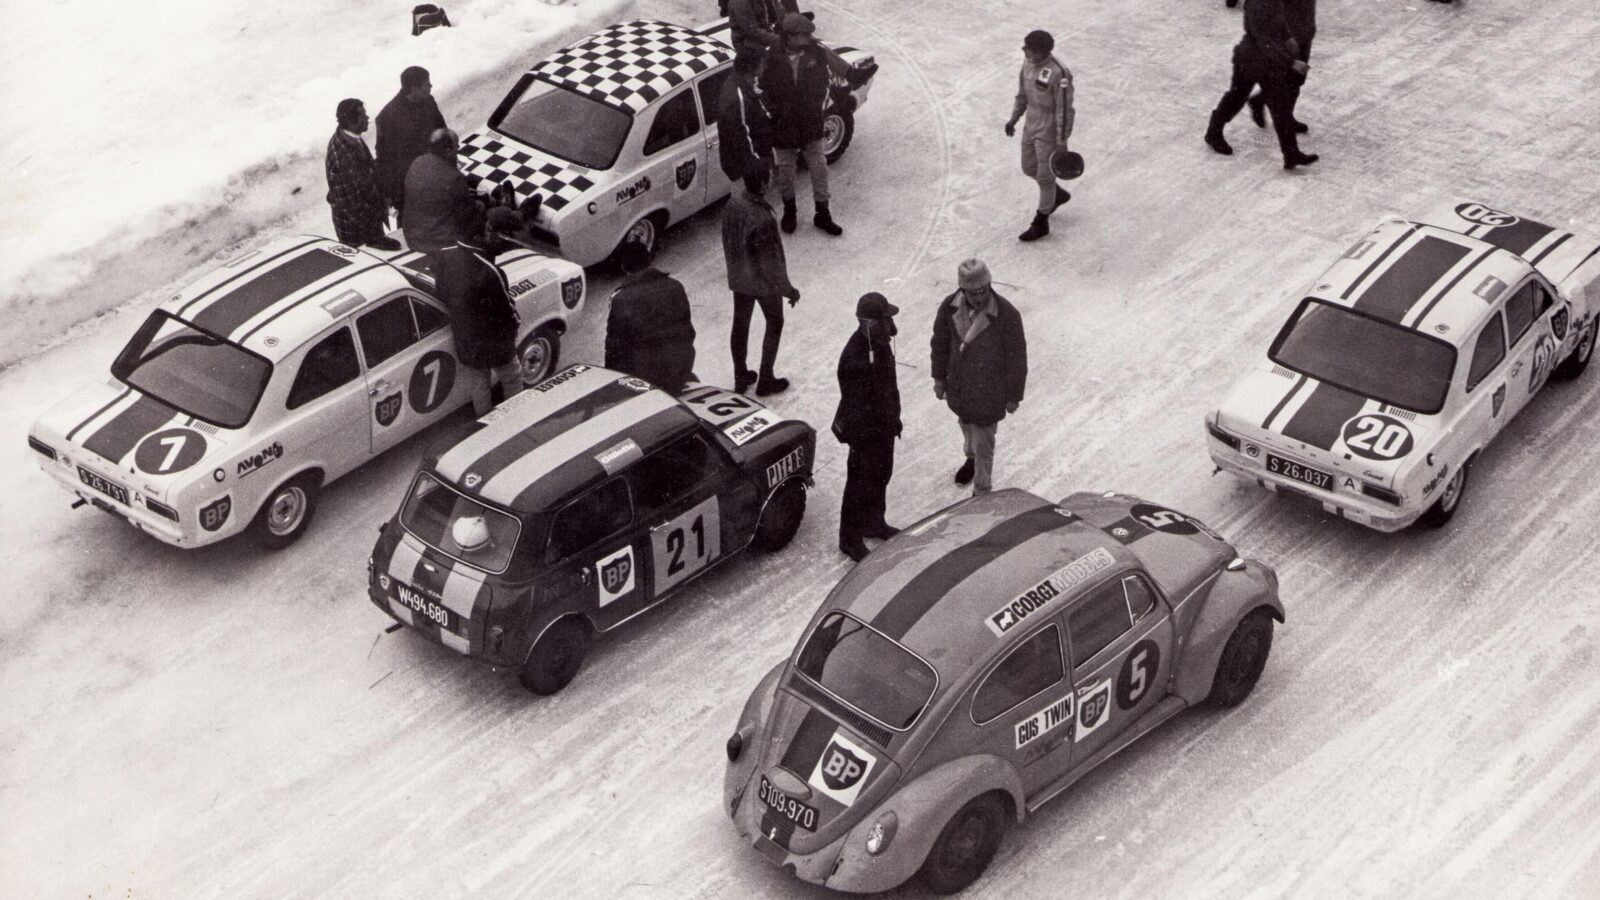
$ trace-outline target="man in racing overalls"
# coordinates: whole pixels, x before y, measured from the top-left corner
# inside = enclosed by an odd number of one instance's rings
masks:
[[[1019,77],[1019,86],[1011,117],[1004,127],[1007,137],[1015,135],[1016,125],[1026,114],[1021,147],[1021,162],[1023,173],[1036,181],[1039,189],[1038,207],[1032,225],[1018,237],[1023,242],[1035,241],[1049,233],[1048,217],[1056,208],[1070,200],[1070,193],[1057,184],[1051,165],[1051,157],[1058,150],[1065,152],[1075,119],[1073,79],[1071,72],[1053,56],[1054,40],[1048,32],[1036,29],[1025,37],[1023,48],[1025,59]]]

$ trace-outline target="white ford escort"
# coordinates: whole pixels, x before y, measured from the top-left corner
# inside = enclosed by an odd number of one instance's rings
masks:
[[[1473,459],[1554,375],[1573,379],[1585,369],[1594,348],[1600,292],[1600,242],[1471,201],[1445,207],[1418,221],[1385,220],[1361,238],[1319,278],[1280,331],[1264,358],[1207,418],[1209,453],[1217,466],[1274,490],[1286,490],[1310,497],[1329,511],[1380,531],[1396,531],[1419,521],[1437,528],[1449,520],[1460,502]]]
[[[422,253],[361,250],[325,238],[296,236],[242,254],[159,305],[114,360],[109,379],[85,386],[37,419],[28,438],[44,470],[71,493],[173,546],[208,545],[254,525],[265,545],[287,546],[309,526],[320,488],[469,402],[476,375],[457,363],[448,312],[436,299]],[[520,313],[519,345],[531,382],[551,372],[568,322],[581,308],[585,287],[583,271],[567,261],[521,249],[498,257]]]

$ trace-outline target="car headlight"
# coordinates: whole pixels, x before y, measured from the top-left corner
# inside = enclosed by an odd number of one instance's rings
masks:
[[[897,831],[898,821],[896,814],[891,811],[879,817],[869,831],[865,841],[865,848],[869,855],[875,856],[879,855],[889,847]]]

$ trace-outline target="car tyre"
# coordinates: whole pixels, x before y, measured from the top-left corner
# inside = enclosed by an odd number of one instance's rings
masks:
[[[824,116],[824,127],[823,148],[825,156],[829,164],[833,164],[844,155],[853,138],[853,113],[842,106],[834,106]]]
[[[768,553],[777,551],[789,544],[797,532],[803,518],[806,504],[805,490],[798,481],[792,480],[779,486],[769,497],[761,513],[750,547],[757,552]]]
[[[612,254],[614,260],[616,250],[631,240],[638,241],[644,245],[651,260],[653,260],[659,248],[661,234],[665,226],[662,213],[656,212],[647,215],[631,224],[622,234]]]
[[[1466,463],[1462,464],[1445,484],[1438,499],[1418,520],[1419,524],[1431,528],[1441,528],[1449,522],[1457,510],[1463,497],[1469,476],[1471,462],[1470,458]]]
[[[308,529],[316,511],[319,489],[318,479],[312,473],[304,473],[288,480],[274,489],[260,507],[253,523],[253,532],[259,543],[271,550],[280,550],[295,542]]]
[[[1571,354],[1555,369],[1554,376],[1567,380],[1576,379],[1586,370],[1593,352],[1597,330],[1600,330],[1600,315],[1596,315],[1579,336],[1579,342]]]
[[[986,794],[970,801],[960,808],[945,825],[934,842],[919,872],[922,881],[930,890],[943,895],[954,894],[966,888],[980,877],[994,858],[1005,832],[1007,823],[1004,806],[994,794]]]
[[[554,328],[546,325],[533,330],[519,345],[517,351],[523,367],[523,381],[525,385],[534,385],[544,380],[554,373],[560,354],[560,336]]]
[[[557,693],[573,680],[580,669],[586,653],[587,634],[585,626],[577,618],[567,617],[552,623],[537,639],[519,673],[519,682],[532,693],[543,696]]]
[[[1252,692],[1262,673],[1270,653],[1273,630],[1272,616],[1267,609],[1255,609],[1241,620],[1224,646],[1207,701],[1212,706],[1226,708],[1237,706]]]

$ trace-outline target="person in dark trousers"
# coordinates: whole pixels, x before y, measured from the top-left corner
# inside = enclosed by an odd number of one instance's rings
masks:
[[[1020,315],[1008,301],[993,291],[989,270],[983,262],[972,257],[958,266],[958,290],[941,301],[935,320],[931,342],[931,370],[936,398],[945,400],[958,419],[963,435],[966,460],[954,475],[955,484],[972,484],[974,494],[991,491],[993,458],[998,424],[1007,414],[1016,412],[1023,397],[1027,373],[1026,341]]]
[[[1309,57],[1316,30],[1316,0],[1284,0],[1285,19],[1290,33],[1297,43],[1296,58],[1309,65]],[[1296,134],[1309,133],[1309,128],[1295,113],[1299,97],[1306,78],[1304,73],[1294,72],[1289,75],[1289,98],[1290,120]],[[1260,128],[1266,128],[1265,111],[1266,99],[1264,90],[1257,90],[1248,101],[1252,121]]]
[[[790,381],[775,375],[774,366],[783,327],[783,298],[788,298],[790,307],[797,303],[801,294],[789,280],[784,252],[774,213],[765,198],[769,175],[764,169],[746,173],[743,190],[735,190],[724,210],[722,221],[722,239],[730,289],[734,297],[734,312],[730,340],[736,391],[743,392],[754,382],[758,397],[786,391]],[[753,308],[759,304],[765,320],[759,375],[746,368],[748,335]]]
[[[637,241],[626,241],[617,251],[616,257],[626,275],[611,296],[604,346],[604,366],[641,378],[674,394],[680,393],[687,381],[694,380],[695,336],[689,301],[682,283],[651,266],[649,249]]]
[[[473,216],[468,233],[435,255],[434,268],[438,298],[449,309],[457,358],[464,368],[478,371],[472,397],[474,412],[480,416],[493,409],[492,384],[499,384],[506,399],[523,390],[523,370],[515,343],[520,319],[504,273],[493,261],[493,251],[505,248],[500,236],[513,230],[521,224],[515,212],[498,207],[485,216]]]
[[[846,478],[840,514],[839,549],[857,562],[868,553],[865,538],[886,539],[899,532],[885,521],[886,493],[894,468],[895,442],[902,432],[901,411],[892,338],[897,332],[893,318],[899,310],[880,293],[872,292],[859,297],[856,309],[858,328],[845,344],[837,367],[840,401],[832,426],[835,436],[848,447]]]
[[[430,254],[437,253],[473,232],[463,226],[481,212],[478,202],[457,165],[458,136],[448,129],[440,128],[431,135],[429,152],[416,158],[406,176],[405,183],[406,201],[400,222],[410,249]]]
[[[1054,39],[1047,31],[1035,30],[1026,35],[1023,43],[1024,63],[1019,74],[1019,85],[1011,117],[1005,125],[1005,135],[1014,137],[1017,123],[1026,116],[1021,148],[1022,172],[1036,182],[1039,190],[1036,214],[1028,229],[1019,235],[1019,240],[1029,243],[1049,234],[1049,217],[1054,210],[1071,199],[1070,193],[1056,182],[1051,158],[1058,151],[1066,151],[1075,120],[1073,74],[1053,56]]]
[[[401,250],[400,242],[386,236],[387,211],[376,180],[373,156],[361,136],[368,128],[369,120],[363,102],[348,97],[336,106],[337,128],[328,143],[325,160],[325,169],[328,186],[327,200],[330,206],[336,236],[341,242],[353,246],[366,245],[385,250]]]
[[[747,170],[757,166],[769,172],[773,165],[771,121],[758,85],[758,78],[765,56],[763,52],[749,51],[736,54],[732,75],[724,81],[718,103],[718,127],[720,163],[731,181],[737,182],[742,180]]]
[[[427,70],[419,66],[411,66],[401,72],[401,89],[380,111],[377,118],[376,153],[379,186],[387,203],[395,207],[397,219],[402,218],[405,195],[405,179],[414,160],[428,151],[430,137],[435,130],[447,127],[443,116],[431,93],[431,79]]]
[[[727,0],[726,10],[732,35],[732,42],[736,53],[754,52],[757,56],[769,49],[781,46],[780,24],[785,14],[798,12],[797,0]]]
[[[1293,124],[1291,77],[1306,75],[1309,63],[1297,58],[1298,44],[1290,33],[1284,13],[1283,0],[1244,0],[1244,34],[1233,50],[1233,68],[1230,86],[1212,112],[1204,140],[1218,154],[1231,155],[1233,150],[1224,137],[1223,129],[1246,104],[1252,88],[1259,84],[1272,117],[1286,170],[1317,162],[1317,155],[1304,153],[1299,149]]]

